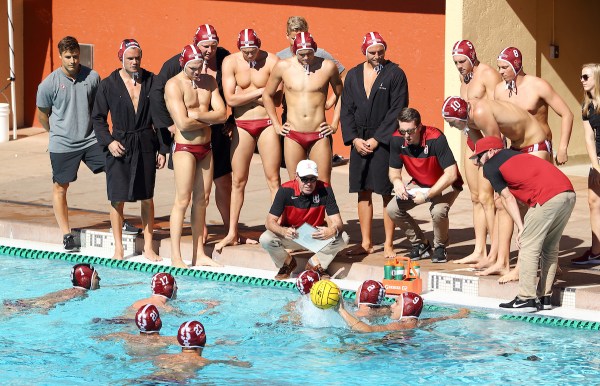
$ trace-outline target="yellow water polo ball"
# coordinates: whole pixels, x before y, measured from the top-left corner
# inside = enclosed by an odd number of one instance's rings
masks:
[[[312,303],[316,306],[321,309],[328,309],[336,306],[340,300],[340,295],[339,288],[336,284],[331,281],[327,280],[321,280],[313,285],[310,291],[310,296]]]

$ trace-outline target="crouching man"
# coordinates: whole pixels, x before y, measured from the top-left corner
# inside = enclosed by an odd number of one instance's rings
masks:
[[[284,183],[277,192],[274,201],[267,217],[265,225],[267,229],[260,237],[260,242],[263,248],[268,252],[279,271],[274,279],[283,280],[288,278],[297,266],[297,261],[284,249],[303,249],[300,245],[293,240],[299,237],[297,229],[305,223],[309,224],[317,229],[311,236],[315,239],[323,240],[332,239],[330,243],[309,259],[305,269],[317,271],[321,276],[328,276],[326,269],[337,254],[348,245],[349,236],[343,231],[342,221],[333,191],[329,184],[318,180],[317,164],[310,160],[302,160],[297,164],[295,179]]]

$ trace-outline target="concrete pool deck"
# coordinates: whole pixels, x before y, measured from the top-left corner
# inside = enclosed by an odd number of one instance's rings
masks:
[[[56,244],[57,249],[61,247],[62,236],[56,224],[52,208],[52,186],[50,162],[47,150],[48,134],[38,128],[19,129],[19,139],[0,145],[0,160],[4,168],[0,176],[0,238]],[[571,165],[560,168],[570,177],[577,194],[576,206],[562,239],[559,262],[563,272],[557,279],[553,302],[567,316],[571,310],[600,311],[600,271],[591,266],[571,266],[570,259],[580,255],[589,247],[591,240],[587,199],[587,165]],[[452,302],[457,295],[478,300],[477,304],[495,308],[499,299],[512,299],[516,294],[518,283],[498,284],[498,276],[478,277],[471,268],[451,263],[434,264],[427,260],[420,262],[424,293],[438,301]],[[77,181],[70,186],[68,195],[71,227],[81,229],[88,246],[82,253],[106,257],[111,257],[108,206],[104,174],[94,175],[82,164]],[[252,268],[275,273],[276,269],[269,257],[259,245],[244,245],[225,248],[221,254],[213,253],[214,246],[226,233],[215,205],[214,188],[207,214],[209,236],[205,251],[218,262],[249,274]],[[375,197],[373,232],[375,243],[379,243],[374,253],[367,256],[338,256],[328,270],[333,274],[344,267],[338,276],[353,284],[368,279],[382,280],[385,259],[382,252],[383,232],[380,197]],[[243,235],[257,239],[264,230],[264,223],[270,204],[269,196],[259,156],[254,155],[240,221],[240,229]],[[170,252],[169,220],[174,194],[174,179],[171,169],[158,170],[155,192],[155,249],[169,265]],[[448,249],[448,260],[456,260],[469,254],[473,248],[472,212],[468,188],[459,195],[450,212],[451,244]],[[360,241],[360,232],[356,210],[356,194],[347,193],[348,182],[348,165],[333,168],[332,184],[346,229],[351,238],[351,246]],[[427,207],[422,205],[411,212],[423,228],[428,238],[432,239],[432,230]],[[126,219],[140,226],[138,203],[125,204]],[[182,245],[184,256],[191,259],[191,239],[189,223],[186,223]],[[404,254],[409,246],[400,231],[396,231],[395,249],[398,254]],[[298,252],[299,273],[310,254]],[[514,264],[517,253],[513,244],[511,256]],[[281,169],[282,181],[287,181],[286,171]],[[132,259],[144,259],[138,255]]]

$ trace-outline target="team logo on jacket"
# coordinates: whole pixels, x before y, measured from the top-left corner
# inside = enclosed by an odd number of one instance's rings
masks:
[[[429,148],[428,150],[428,146],[427,144],[424,148],[424,154],[428,154]]]
[[[313,203],[315,204],[319,204],[320,202],[320,196],[318,195],[313,195]]]

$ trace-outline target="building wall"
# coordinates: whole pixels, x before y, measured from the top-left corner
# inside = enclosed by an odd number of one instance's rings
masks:
[[[412,0],[372,4],[357,0],[344,1],[342,6],[323,6],[321,1],[265,1],[259,2],[182,0],[174,3],[156,0],[126,2],[111,0],[96,2],[86,1],[44,0],[37,2],[25,0],[27,15],[24,42],[36,45],[35,62],[25,62],[25,70],[31,77],[25,91],[25,124],[39,125],[34,116],[36,84],[58,66],[56,44],[64,35],[72,34],[82,43],[95,44],[95,69],[104,77],[120,65],[116,55],[121,39],[133,37],[139,41],[143,50],[143,67],[158,73],[163,62],[189,44],[199,23],[212,23],[217,30],[223,46],[231,51],[237,50],[235,44],[239,31],[244,28],[254,28],[261,39],[265,50],[276,53],[288,44],[285,38],[287,17],[298,14],[307,18],[311,32],[319,46],[330,52],[349,69],[364,60],[360,47],[364,33],[373,30],[380,32],[388,43],[387,57],[401,66],[408,76],[411,105],[421,110],[426,123],[441,127],[442,121],[438,111],[443,95],[444,3],[433,0]],[[334,152],[347,155],[350,149],[342,145],[341,136],[338,132],[334,144]],[[38,33],[34,25],[43,27],[43,33]]]
[[[447,0],[445,63],[445,95],[458,95],[460,82],[451,57],[451,45],[456,41],[463,38],[473,41],[479,60],[495,67],[497,54],[506,46],[516,46],[521,50],[524,60],[524,72],[546,79],[569,106],[575,116],[569,149],[570,163],[586,162],[587,158],[582,132],[582,125],[579,101],[583,98],[579,78],[581,65],[590,62],[600,63],[600,41],[597,37],[597,20],[600,13],[600,2],[587,0],[541,0],[531,1],[509,0]],[[445,130],[456,154],[461,154],[465,141],[456,130]],[[560,136],[560,117],[551,110],[549,114],[549,123],[553,133],[553,141],[557,146]],[[550,58],[550,43],[559,44],[559,58]]]

